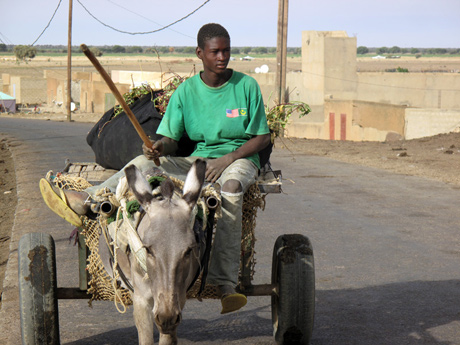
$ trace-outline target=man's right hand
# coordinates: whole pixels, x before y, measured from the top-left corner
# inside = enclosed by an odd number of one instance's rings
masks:
[[[142,147],[144,156],[150,160],[154,160],[155,164],[159,165],[159,157],[162,155],[164,148],[163,142],[160,140],[156,140],[153,144],[151,148],[149,148],[143,143]]]

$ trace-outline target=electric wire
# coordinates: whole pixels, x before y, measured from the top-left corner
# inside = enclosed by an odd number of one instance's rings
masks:
[[[95,16],[84,6],[80,0],[76,0],[90,16],[101,24],[113,30],[118,32],[132,35],[149,34],[158,32],[168,28],[187,18],[196,12],[209,2],[211,0],[207,0],[197,8],[196,9],[185,16],[161,28],[155,30],[144,32],[130,32],[117,29],[105,23],[100,20]]]
[[[157,22],[156,22],[145,16],[135,12],[119,4],[118,4],[111,0],[106,0],[109,2],[116,6],[117,6],[123,9],[148,21],[158,25],[158,26],[162,26],[163,25]],[[190,38],[195,39],[195,37],[188,35],[178,31],[171,28],[167,28],[170,30],[179,34]]]
[[[46,26],[37,38],[30,46],[32,46],[37,42],[47,29],[50,25],[52,21],[53,20],[55,15],[61,4],[62,0],[59,0],[59,2],[51,18]]]
[[[6,44],[13,45],[12,41],[10,40],[9,39],[7,36],[0,32],[0,36],[4,37],[3,38],[2,42],[3,41]]]

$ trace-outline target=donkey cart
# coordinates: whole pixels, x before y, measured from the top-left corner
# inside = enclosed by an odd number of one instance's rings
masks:
[[[281,175],[279,171],[262,172],[259,181],[246,193],[243,209],[243,228],[241,258],[238,291],[247,296],[271,296],[272,319],[274,336],[277,344],[308,344],[311,338],[313,327],[315,296],[314,262],[312,246],[308,238],[299,234],[286,234],[278,236],[273,249],[271,283],[255,285],[251,282],[254,271],[254,231],[257,208],[262,207],[267,193],[281,193]],[[21,328],[23,344],[60,344],[59,329],[58,299],[117,300],[123,306],[131,304],[131,292],[120,284],[121,277],[111,277],[105,272],[101,274],[104,269],[94,256],[98,251],[98,236],[93,235],[100,232],[99,222],[87,219],[79,230],[79,288],[57,288],[55,246],[53,238],[47,233],[28,233],[20,239],[18,251],[19,261],[19,287]],[[76,163],[67,165],[63,172],[58,174],[55,182],[61,184],[78,179],[94,184],[105,179],[110,172],[92,163]],[[201,283],[202,274],[188,290],[187,298],[217,298],[214,287]],[[214,228],[216,211],[211,207],[203,229],[207,233]],[[114,278],[118,278],[117,284],[113,284]]]

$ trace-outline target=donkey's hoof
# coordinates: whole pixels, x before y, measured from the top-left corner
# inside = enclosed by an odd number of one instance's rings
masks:
[[[222,308],[221,314],[224,314],[239,310],[240,308],[244,307],[247,303],[247,298],[245,295],[237,293],[233,293],[228,295],[223,296],[221,300]]]

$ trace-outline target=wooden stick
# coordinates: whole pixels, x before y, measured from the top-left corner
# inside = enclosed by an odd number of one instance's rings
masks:
[[[95,68],[99,72],[106,83],[121,106],[135,128],[135,129],[145,145],[150,148],[154,145],[148,137],[130,108],[125,101],[123,97],[108,74],[88,47],[84,44],[81,44],[80,47],[83,52],[86,56],[92,63]],[[160,166],[160,163],[159,159],[155,159],[154,162],[157,166]]]

